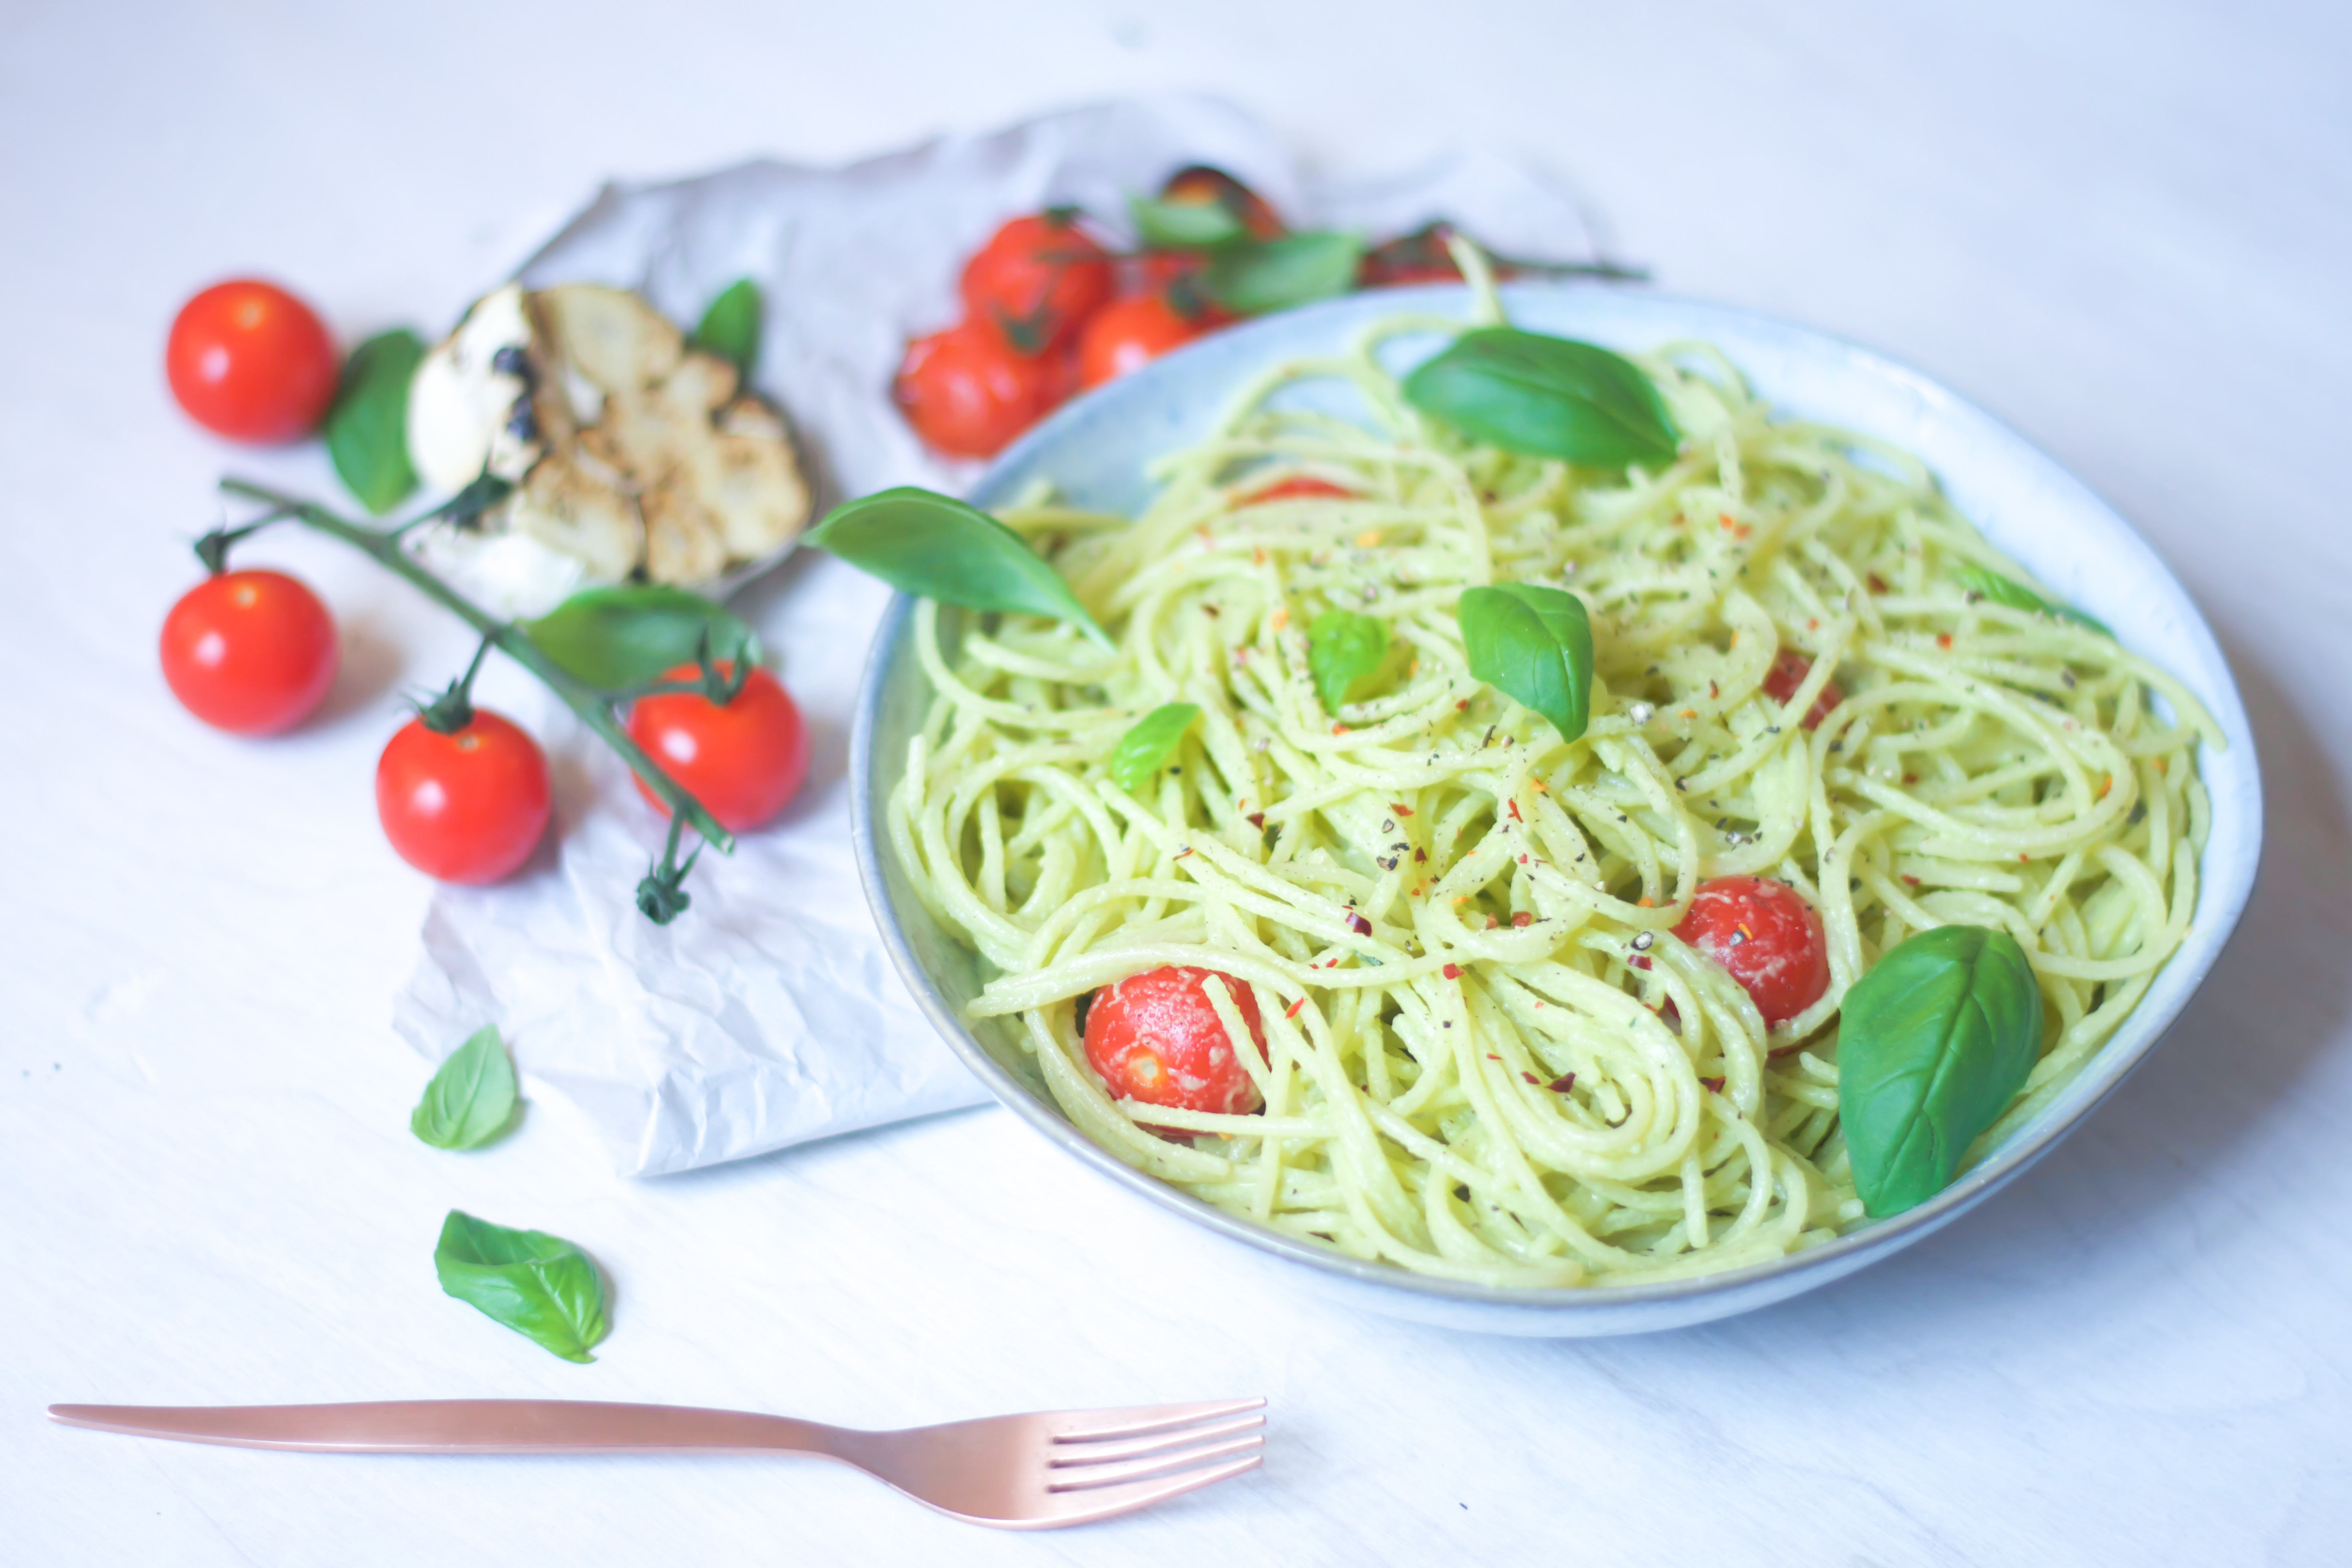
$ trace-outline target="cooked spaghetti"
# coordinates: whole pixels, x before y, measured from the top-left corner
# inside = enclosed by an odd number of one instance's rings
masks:
[[[1959,578],[1970,564],[2025,579],[1952,509],[1916,458],[1853,433],[1775,418],[1718,353],[1696,343],[1639,354],[1685,437],[1664,470],[1602,472],[1474,446],[1408,407],[1380,355],[1389,339],[1456,324],[1402,318],[1373,328],[1346,357],[1284,365],[1247,390],[1213,436],[1157,466],[1158,498],[1131,523],[1031,497],[1002,516],[1047,553],[1114,639],[1107,650],[1055,621],[968,616],[953,639],[925,602],[914,635],[937,697],[887,814],[895,850],[933,915],[975,947],[992,976],[971,1011],[1008,1024],[1069,1120],[1117,1156],[1241,1216],[1424,1274],[1516,1287],[1615,1283],[1730,1268],[1813,1246],[1863,1221],[1839,1131],[1834,1018],[1844,989],[1905,935],[1953,921],[2005,928],[2029,953],[2045,1005],[2040,1063],[1979,1153],[2053,1097],[2127,1016],[2189,926],[2208,816],[2194,747],[2221,737],[2179,683],[2090,625],[1984,597]],[[1251,992],[1268,1050],[1237,1050],[1265,1104],[1243,1116],[1115,1100],[1084,1053],[1078,1006],[1099,987],[1160,965],[1195,965]],[[1595,647],[1590,728],[1576,741],[1468,675],[1454,604],[1466,586],[1511,581],[1566,587],[1588,607]],[[1821,914],[1832,979],[1817,1003],[1772,1026],[1726,969],[1671,934],[1703,879],[1743,874],[1785,881]],[[1399,641],[1375,691],[1327,712],[1308,675],[1306,627],[1331,606],[1381,617]],[[1111,750],[1143,712],[1179,700],[1202,710],[1175,753],[1132,794],[1109,777]],[[1307,378],[1353,385],[1360,417],[1300,412],[1268,398]],[[1230,1039],[1247,1037],[1230,990],[1210,989]],[[1782,701],[1765,689],[1777,660],[1806,673]]]

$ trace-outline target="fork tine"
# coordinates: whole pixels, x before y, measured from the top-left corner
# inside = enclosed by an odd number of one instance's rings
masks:
[[[1206,1487],[1258,1468],[1264,1456],[1255,1453],[1213,1467],[1124,1485],[1049,1494],[1045,1500],[1049,1512],[1037,1518],[1034,1522],[1054,1527],[1102,1520],[1139,1510]]]
[[[1072,1441],[1141,1435],[1264,1408],[1267,1401],[1262,1396],[1189,1405],[1177,1405],[1055,1412],[1041,1416],[1056,1441]]]
[[[1222,1421],[1133,1437],[1101,1440],[1076,1438],[1056,1438],[1049,1464],[1055,1468],[1089,1465],[1103,1461],[1130,1458],[1262,1427],[1266,1418],[1263,1413],[1254,1413]]]
[[[1263,1451],[1263,1435],[1253,1433],[1203,1447],[1182,1448],[1131,1459],[1066,1467],[1052,1470],[1047,1490],[1060,1492],[1097,1489],[1189,1468],[1226,1456]]]

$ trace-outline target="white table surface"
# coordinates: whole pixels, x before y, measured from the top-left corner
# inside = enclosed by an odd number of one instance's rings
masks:
[[[0,1563],[92,1564],[898,1562],[2291,1563],[2342,1562],[2352,1521],[2352,1253],[2343,1219],[2352,1102],[2352,525],[2342,484],[2352,331],[2352,14],[2318,5],[1500,5],[581,4],[560,24],[479,0],[327,8],[277,0],[172,7],[0,5],[0,663],[12,685],[0,740]],[[175,415],[158,372],[164,324],[194,285],[254,268],[294,279],[348,332],[436,320],[603,177],[683,174],[759,153],[833,161],[1075,101],[1164,86],[1226,91],[1328,167],[1379,173],[1470,141],[1542,159],[1578,183],[1617,246],[1675,289],[1820,324],[1913,362],[2009,417],[2119,504],[2175,566],[2215,623],[2252,709],[2271,793],[2263,879],[2234,946],[2165,1047],[2084,1131],[1991,1205],[1894,1261],[1790,1305],[1713,1327],[1635,1340],[1560,1344],[1462,1337],[1354,1314],[1224,1270],[1220,1247],[1098,1186],[998,1110],[971,1111],[684,1177],[630,1183],[546,1116],[476,1157],[436,1153],[405,1131],[424,1071],[386,1025],[426,889],[383,846],[370,812],[370,773],[402,684],[437,680],[464,650],[455,628],[364,563],[294,537],[252,552],[307,574],[342,621],[348,668],[321,721],[260,746],[203,731],[163,692],[152,645],[226,463],[324,486],[319,459],[229,455]],[[327,1459],[139,1442],[50,1428],[43,1405],[534,1394],[731,1405],[882,1426],[1021,1408],[1265,1392],[1274,1404],[1262,1473],[1111,1526],[1027,1538],[955,1527],[845,1471],[775,1460]],[[591,1369],[562,1364],[439,1293],[429,1253],[449,1205],[580,1239],[616,1280],[616,1330]]]

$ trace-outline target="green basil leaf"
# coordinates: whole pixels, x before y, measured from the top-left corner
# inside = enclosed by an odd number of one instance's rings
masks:
[[[414,1135],[430,1145],[446,1150],[472,1150],[498,1137],[510,1124],[517,1101],[517,1078],[496,1026],[486,1025],[441,1063],[411,1116]]]
[[[1223,202],[1178,203],[1130,195],[1129,205],[1139,237],[1145,246],[1155,248],[1203,249],[1217,247],[1245,237],[1247,232],[1242,218]]]
[[[425,350],[416,333],[404,328],[384,332],[359,343],[345,362],[338,391],[324,422],[323,437],[335,469],[344,484],[373,515],[387,512],[415,489],[418,481],[406,446],[406,411],[411,381]]]
[[[538,1231],[509,1229],[453,1209],[447,1215],[435,1252],[436,1267],[444,1292],[475,1307],[501,1324],[526,1335],[556,1355],[580,1363],[594,1361],[589,1351],[608,1335],[604,1279],[593,1260],[575,1244]]]
[[[1182,736],[1200,713],[1196,704],[1179,702],[1161,705],[1145,715],[1124,734],[1114,750],[1109,764],[1110,776],[1122,789],[1133,794],[1141,788],[1174,752]]]
[[[1232,244],[1220,248],[1198,276],[1201,291],[1215,302],[1244,314],[1265,313],[1345,293],[1353,287],[1363,247],[1360,238],[1352,235],[1326,231],[1291,234],[1265,240]]]
[[[1058,574],[1019,534],[968,503],[918,487],[898,487],[844,503],[832,510],[804,540],[908,594],[970,608],[1027,613],[1066,621],[1106,647],[1110,641]]]
[[[1953,574],[1965,589],[2000,605],[2023,611],[2049,615],[2074,622],[2112,639],[2115,634],[2102,621],[2071,606],[2054,604],[2013,579],[1974,563],[1964,563],[1955,568]]]
[[[762,323],[762,300],[756,282],[747,277],[732,283],[713,300],[691,335],[690,344],[731,361],[744,376],[749,377],[757,361]]]
[[[1964,1153],[2022,1089],[2038,1055],[2042,1030],[2042,995],[2024,951],[2006,931],[1952,924],[1915,934],[1888,952],[1849,989],[1842,1004],[1837,1049],[1840,1117],[1856,1186],[1868,1215],[1885,1218],[1922,1203],[1949,1183]]]
[[[713,659],[757,658],[758,643],[747,626],[725,608],[686,589],[658,584],[622,584],[587,589],[572,595],[546,616],[523,623],[523,629],[557,664],[579,679],[604,689],[617,690],[654,681],[668,669],[695,660],[707,630]]]
[[[1334,607],[1319,615],[1308,628],[1308,667],[1313,684],[1327,713],[1335,715],[1353,686],[1378,668],[1388,653],[1392,639],[1386,623],[1377,618]]]
[[[1467,588],[1460,597],[1456,611],[1471,675],[1549,720],[1564,740],[1574,741],[1588,726],[1593,647],[1587,612],[1578,597],[1562,590],[1522,584]]]
[[[1669,463],[1675,455],[1680,436],[1655,385],[1629,360],[1596,345],[1497,326],[1465,331],[1452,344],[1414,369],[1402,384],[1408,403],[1475,440],[1509,451],[1603,468]]]

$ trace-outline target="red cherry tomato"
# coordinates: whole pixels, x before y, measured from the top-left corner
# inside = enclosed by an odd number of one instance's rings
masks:
[[[1812,660],[1797,650],[1782,647],[1761,684],[1766,693],[1777,701],[1784,704],[1793,698],[1812,669]],[[1811,731],[1843,700],[1843,693],[1833,680],[1826,683],[1801,722],[1805,730]]]
[[[331,339],[316,313],[298,297],[268,282],[242,279],[217,284],[196,294],[180,310],[168,334],[166,374],[179,405],[196,422],[219,435],[249,443],[278,443],[297,439],[315,429],[336,392],[340,361]]]
[[[1118,291],[1120,297],[1161,292],[1200,270],[1209,260],[1208,252],[1190,249],[1151,250],[1127,258],[1120,272]]]
[[[1202,336],[1217,323],[1207,315],[1189,316],[1177,310],[1164,292],[1118,299],[1097,312],[1087,323],[1078,343],[1081,386],[1091,389],[1126,374],[1166,352]]]
[[[987,321],[967,320],[948,331],[911,342],[893,385],[893,399],[921,438],[935,449],[952,456],[983,458],[994,455],[1043,416],[1055,383],[1054,368],[1046,359],[1018,354]]]
[[[961,294],[971,319],[992,322],[1014,350],[1033,354],[1048,353],[1071,342],[1087,315],[1111,298],[1114,270],[1108,251],[1076,226],[1071,209],[1054,209],[1007,222],[966,264],[961,277]]]
[[[298,579],[269,570],[241,570],[215,574],[181,596],[167,616],[161,637],[161,660],[166,682],[184,707],[207,724],[236,733],[260,735],[289,729],[314,710],[332,685],[340,658],[334,622],[314,594]]]
[[[767,671],[755,667],[736,696],[721,708],[698,692],[665,693],[640,698],[631,706],[627,732],[675,781],[693,794],[730,832],[741,833],[762,825],[783,808],[804,781],[810,757],[802,715],[782,686]],[[698,666],[683,665],[666,672],[665,680],[690,680],[699,677]],[[667,816],[667,808],[641,779],[639,792]]]
[[[1197,164],[1177,172],[1162,186],[1160,200],[1175,205],[1219,205],[1234,215],[1253,239],[1274,238],[1286,232],[1285,224],[1268,203],[1241,182],[1218,168]]]
[[[444,734],[414,719],[394,734],[379,759],[375,789],[380,820],[390,844],[409,865],[442,880],[478,885],[496,882],[527,860],[545,831],[551,812],[549,773],[540,748],[529,734],[496,712],[477,709],[469,724]]]
[[[1360,499],[1357,492],[1325,480],[1308,476],[1295,476],[1243,497],[1237,504],[1248,506],[1286,500],[1307,499]]]
[[[1779,1024],[1804,1011],[1825,994],[1831,979],[1823,927],[1819,914],[1796,890],[1779,881],[1749,877],[1731,877],[1711,879],[1697,889],[1691,910],[1673,930],[1677,938],[1716,960],[1747,990],[1768,1026]]]
[[[1087,1058],[1115,1096],[1150,1104],[1230,1114],[1247,1114],[1262,1109],[1263,1098],[1234,1049],[1202,986],[1211,971],[1171,965],[1129,977],[1094,993],[1085,1025]],[[1221,975],[1263,1061],[1266,1053],[1264,1034],[1254,994],[1244,983]]]

